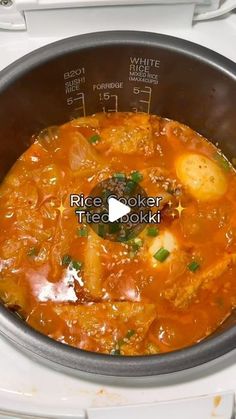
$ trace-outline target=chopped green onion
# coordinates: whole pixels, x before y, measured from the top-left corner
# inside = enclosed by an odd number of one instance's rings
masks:
[[[199,270],[200,264],[195,261],[192,261],[189,265],[188,263],[188,268],[191,272],[195,272],[198,268]]]
[[[153,257],[158,261],[160,262],[164,262],[168,257],[170,254],[170,252],[166,249],[163,247],[161,248],[155,253]]]
[[[143,242],[141,238],[137,237],[138,238],[134,238],[134,240],[133,240],[135,244],[139,246],[140,248],[142,246]]]
[[[105,226],[103,224],[99,224],[98,227],[98,235],[103,238],[105,237]]]
[[[137,237],[138,238],[135,238],[130,242],[133,252],[137,252],[143,244],[143,242],[141,238]]]
[[[129,339],[136,333],[135,330],[131,329],[129,330],[128,331],[126,335],[126,338]]]
[[[119,230],[120,232],[120,224],[115,222],[111,222],[113,223],[109,223],[108,227],[109,231],[109,234],[113,234],[118,232]]]
[[[131,339],[132,336],[135,335],[136,331],[132,329],[128,330],[128,331],[124,339],[119,339],[117,343],[118,347],[121,348],[121,346],[126,344],[127,342],[127,340]]]
[[[37,256],[38,252],[38,251],[35,247],[31,247],[28,252],[27,255],[31,257],[36,256]]]
[[[136,256],[136,254],[140,248],[140,246],[136,244],[134,244],[132,245],[132,249],[130,253],[130,254],[132,257]]]
[[[87,237],[88,235],[88,231],[86,226],[83,227],[79,228],[81,229],[77,229],[77,233],[79,237]]]
[[[65,266],[69,266],[69,265],[71,266],[78,271],[79,270],[81,269],[82,263],[79,261],[73,260],[71,256],[69,255],[64,255],[62,259],[62,265]]]
[[[99,142],[101,139],[101,138],[98,134],[94,134],[96,135],[91,136],[88,141],[92,144]]]
[[[147,230],[147,235],[151,237],[155,237],[158,236],[159,232],[159,230],[155,227],[148,227]]]
[[[121,180],[125,180],[126,179],[126,175],[124,173],[118,172],[116,173],[114,173],[113,176],[115,179]]]
[[[117,239],[117,241],[123,243],[127,241],[128,240],[126,236],[119,236]]]
[[[83,264],[79,261],[73,260],[71,263],[73,268],[78,271],[79,270],[81,269],[82,265]]]
[[[138,183],[143,180],[143,175],[138,171],[134,171],[136,172],[131,173],[131,179],[136,183]]]
[[[128,194],[131,194],[129,193],[133,192],[137,185],[137,183],[132,180],[131,180],[129,181],[128,181],[125,187],[124,192]]]
[[[71,263],[72,259],[70,255],[64,255],[62,258],[62,264],[63,266],[67,266]]]
[[[218,153],[215,154],[215,159],[216,161],[224,170],[229,171],[231,167],[230,163],[229,162],[222,154]]]
[[[142,239],[137,237],[138,238],[133,239],[133,248],[136,248],[133,250],[137,249],[138,250],[143,244],[143,243]]]
[[[110,353],[112,355],[121,355],[120,349],[112,349]]]

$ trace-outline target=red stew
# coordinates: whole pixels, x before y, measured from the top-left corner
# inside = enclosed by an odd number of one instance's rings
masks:
[[[185,347],[200,341],[213,332],[230,314],[236,305],[236,175],[232,166],[216,147],[191,129],[177,122],[146,114],[116,113],[112,114],[97,114],[90,117],[80,118],[59,127],[50,127],[39,134],[25,153],[20,157],[6,177],[0,188],[0,298],[5,305],[16,312],[31,326],[46,335],[61,342],[86,350],[117,355],[144,355],[162,353]],[[83,193],[86,197],[97,183],[115,174],[120,173],[134,178],[150,196],[162,196],[162,222],[158,225],[149,225],[134,239],[124,242],[114,242],[105,240],[94,233],[88,225],[79,226],[74,207],[70,208],[70,193]]]

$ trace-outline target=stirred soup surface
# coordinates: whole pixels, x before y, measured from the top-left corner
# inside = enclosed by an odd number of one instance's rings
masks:
[[[30,326],[56,340],[85,350],[116,355],[148,355],[172,351],[198,342],[213,332],[230,314],[236,305],[236,175],[232,166],[216,147],[187,126],[157,116],[140,113],[114,113],[94,115],[74,120],[59,127],[51,127],[41,132],[8,173],[0,188],[0,299],[10,309],[18,313]],[[86,197],[97,184],[109,178],[121,180],[126,177],[130,186],[137,184],[151,197],[162,197],[160,206],[161,222],[148,224],[134,237],[124,237],[115,241],[96,233],[89,224],[79,222],[74,208],[70,204],[70,194],[82,194]]]

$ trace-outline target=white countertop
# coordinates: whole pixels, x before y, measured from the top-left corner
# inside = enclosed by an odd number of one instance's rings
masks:
[[[236,13],[233,13],[226,18],[208,22],[203,22],[195,23],[193,28],[189,30],[170,30],[161,32],[188,40],[200,44],[216,51],[236,62]],[[49,38],[33,38],[23,31],[16,32],[0,31],[0,70],[15,60],[37,48],[60,39],[51,37]],[[141,28],[137,26],[137,30],[141,30]],[[79,29],[77,34],[81,34]],[[106,30],[105,26],[102,30]]]

